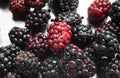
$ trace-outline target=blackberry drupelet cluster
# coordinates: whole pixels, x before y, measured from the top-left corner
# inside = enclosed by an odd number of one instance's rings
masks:
[[[0,73],[4,74],[8,74],[6,73],[10,72],[14,71],[14,60],[13,60],[17,54],[18,54],[21,49],[14,44],[12,44],[10,45],[5,47],[1,47],[0,50],[0,70],[1,72]]]
[[[43,59],[43,57],[47,55],[49,50],[47,43],[47,36],[40,32],[34,35],[34,36],[29,38],[27,42],[27,48],[32,51],[35,55],[42,59]]]
[[[83,17],[81,17],[78,13],[74,12],[64,12],[60,14],[58,14],[58,15],[55,19],[55,21],[64,22],[65,22],[71,26],[73,27],[75,25],[79,25],[82,21]]]
[[[109,59],[110,61],[112,57],[113,58],[115,54],[115,53],[119,53],[119,45],[120,47],[119,42],[117,39],[117,38],[115,34],[109,31],[102,30],[101,32],[96,32],[95,35],[96,39],[91,45],[92,50],[93,48],[93,52],[92,52],[95,58],[95,61],[100,62],[97,60],[104,60]]]
[[[114,1],[110,7],[109,12],[109,16],[111,17],[112,21],[116,23],[118,25],[120,25],[120,17],[119,19],[120,13],[120,1],[118,0],[115,1],[115,3]]]
[[[52,5],[52,7],[56,15],[61,14],[59,13],[70,11],[71,12],[76,10],[78,6],[79,2],[79,0],[50,0],[50,2]]]
[[[25,4],[27,7],[31,7],[37,9],[39,9],[43,8],[48,1],[49,0],[24,0]]]
[[[110,31],[114,33],[115,35],[116,33],[117,38],[120,38],[120,27],[113,22],[111,21],[109,21],[100,26],[97,30],[98,32],[104,30]]]
[[[5,78],[22,78],[19,74],[12,72],[8,72],[5,76]]]
[[[120,56],[116,58],[112,58],[111,62],[109,64],[109,69],[107,73],[109,77],[110,78],[119,78],[120,72]]]
[[[65,46],[69,45],[69,44],[71,40],[72,33],[72,29],[71,26],[64,22],[53,22],[50,26],[50,28],[48,30],[48,39],[47,42],[49,47],[50,45],[50,50],[55,53],[61,53]]]
[[[68,45],[67,47],[65,47],[63,56],[62,57],[59,61],[59,63],[58,63],[60,68],[62,68],[62,70],[68,77],[69,78],[88,78],[94,76],[95,72],[96,71],[94,62],[90,59],[88,53],[83,51],[83,50],[80,49],[76,46],[72,44]]]
[[[29,29],[17,27],[14,27],[10,30],[9,35],[10,41],[15,44],[19,46],[24,48],[25,44],[26,46],[26,41],[27,41],[31,34]]]
[[[91,27],[93,26],[89,25],[86,25],[80,24],[82,25],[75,25],[72,30],[73,33],[72,38],[72,43],[76,44],[77,45],[81,48],[83,48],[89,45],[89,44],[93,42],[94,38],[93,36],[93,32]]]
[[[90,6],[88,9],[88,16],[89,22],[94,24],[95,23],[96,24],[101,23],[106,17],[107,19],[109,8],[111,4],[109,0],[95,0]]]
[[[62,71],[61,70],[60,68],[59,70],[58,63],[59,58],[54,56],[55,57],[49,57],[42,62],[41,70],[42,78],[62,78],[62,75],[63,77],[64,78],[63,74],[64,75]]]
[[[20,51],[18,55],[16,56],[14,60],[15,62],[15,66],[18,73],[19,74],[20,74],[24,77],[29,77],[30,78],[38,75],[39,71],[39,69],[40,63],[38,59],[34,54],[27,51]]]
[[[26,16],[25,23],[25,27],[29,28],[30,29],[34,32],[38,32],[43,31],[45,30],[49,20],[51,16],[50,15],[50,10],[40,9],[39,10],[35,9],[35,10],[28,12],[30,13]]]
[[[18,19],[23,20],[24,20],[27,14],[28,14],[29,8],[30,7],[26,7],[24,1],[25,0],[12,0],[9,6],[9,10],[12,12],[13,16],[13,18],[16,20],[20,20]]]

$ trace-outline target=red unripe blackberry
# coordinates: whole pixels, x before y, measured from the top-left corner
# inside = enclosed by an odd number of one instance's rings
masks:
[[[13,15],[13,18],[16,19],[23,19],[21,20],[25,19],[25,18],[28,13],[29,8],[25,6],[24,0],[12,0],[10,4],[9,8]]]
[[[95,24],[102,22],[108,15],[109,8],[111,4],[109,0],[95,0],[90,6],[88,9],[88,18],[91,23],[97,23]]]
[[[55,22],[51,24],[49,29],[48,30],[48,41],[47,42],[50,47],[50,49],[54,52],[59,52],[63,50],[63,48],[69,44],[71,40],[72,31],[70,30],[72,30],[71,26],[64,22]]]

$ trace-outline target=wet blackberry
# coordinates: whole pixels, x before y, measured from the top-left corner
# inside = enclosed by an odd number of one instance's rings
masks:
[[[24,28],[16,27],[14,27],[10,30],[9,35],[10,41],[15,44],[19,46],[24,47],[26,44],[27,39],[30,37],[30,31],[28,29]]]
[[[77,9],[79,2],[79,0],[50,0],[50,4],[51,3],[53,7],[52,7],[56,15],[60,14],[60,13],[69,11],[72,12],[70,11],[75,11]]]
[[[20,51],[18,55],[16,56],[14,60],[15,60],[15,66],[18,73],[19,74],[20,74],[24,77],[33,77],[39,73],[39,69],[38,69],[40,65],[40,63],[37,57],[35,57],[35,55],[29,52],[25,51]]]
[[[26,27],[30,29],[34,32],[37,32],[45,30],[46,27],[51,16],[50,15],[50,10],[41,9],[39,10],[35,9],[37,10],[32,11],[31,10],[27,16],[26,15],[25,23],[25,27]]]
[[[58,63],[59,58],[54,56],[55,57],[49,57],[42,62],[41,70],[42,76],[42,78],[61,78],[61,77],[65,78],[66,77],[62,75],[64,75],[62,71],[61,70],[60,68],[59,70]]]
[[[82,17],[78,14],[75,12],[62,12],[64,13],[58,14],[58,15],[55,19],[55,21],[65,22],[71,26],[78,25],[82,22],[83,17]]]
[[[76,44],[77,45],[82,48],[83,48],[93,42],[94,39],[92,30],[91,25],[86,25],[80,24],[82,25],[77,25],[73,27],[72,32],[73,32],[72,39],[72,43]]]
[[[34,35],[34,36],[29,38],[27,44],[28,49],[31,50],[35,55],[36,53],[36,57],[37,56],[42,59],[43,59],[44,55],[45,57],[48,52],[47,38],[47,36],[40,32],[39,33]]]
[[[118,25],[120,25],[120,17],[119,19],[120,13],[120,0],[116,0],[115,3],[114,1],[110,7],[109,12],[109,16],[111,17],[112,21],[116,23]]]
[[[18,54],[21,49],[14,44],[12,44],[10,45],[5,47],[1,47],[0,50],[0,69],[1,73],[6,74],[8,72],[12,72],[14,69],[14,60],[13,62],[14,57]]]
[[[11,72],[8,72],[6,76],[5,74],[5,78],[22,78],[19,74]]]
[[[96,68],[95,70],[95,64],[94,63],[89,57],[89,56],[88,52],[84,52],[84,51],[80,49],[76,46],[72,44],[71,44],[64,49],[64,53],[62,57],[59,61],[59,66],[64,73],[70,78],[87,78],[92,77],[95,73]]]

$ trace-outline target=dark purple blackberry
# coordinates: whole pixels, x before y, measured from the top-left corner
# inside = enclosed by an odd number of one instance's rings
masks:
[[[115,34],[111,32],[106,30],[102,30],[101,32],[96,32],[95,35],[96,40],[92,43],[91,47],[92,47],[96,58],[97,56],[97,58],[100,57],[100,58],[105,56],[106,57],[110,57],[111,55],[115,55],[114,54],[119,52],[119,40],[118,42],[117,38]]]
[[[10,41],[15,44],[21,47],[24,47],[26,44],[27,39],[30,37],[30,31],[28,29],[24,28],[16,27],[14,27],[10,30],[9,35]]]
[[[120,38],[120,27],[113,22],[112,21],[108,21],[110,22],[107,22],[100,26],[97,30],[98,31],[107,30],[112,32],[117,35],[118,39]]]
[[[51,16],[50,15],[50,10],[42,9],[39,10],[35,9],[35,10],[28,12],[30,13],[26,16],[25,23],[25,27],[29,28],[30,29],[34,32],[37,32],[45,30],[46,27]]]
[[[61,14],[59,13],[70,11],[70,12],[75,11],[76,11],[77,8],[79,3],[79,0],[50,0],[51,5],[56,15]]]
[[[11,72],[8,72],[7,75],[6,74],[4,78],[22,78],[19,74]]]
[[[35,57],[35,55],[29,52],[25,51],[20,51],[18,55],[16,56],[14,60],[15,62],[15,66],[18,73],[19,74],[20,74],[24,77],[33,77],[37,75],[38,75],[39,71],[40,62],[39,61],[37,57]]]
[[[88,52],[84,52],[84,51],[80,49],[76,46],[72,44],[71,44],[64,49],[64,53],[62,57],[59,61],[59,68],[61,68],[61,69],[68,77],[69,78],[88,78],[94,76],[95,72],[96,71],[94,62],[89,58],[89,56]]]
[[[61,70],[60,68],[59,70],[58,63],[59,58],[54,56],[55,57],[49,57],[42,62],[41,70],[42,78],[63,78],[61,77],[66,78],[64,74]]]
[[[119,78],[120,76],[120,56],[117,60],[117,58],[113,58],[109,64],[109,71],[107,73],[109,77],[110,78]]]
[[[29,38],[27,44],[27,48],[33,52],[36,56],[42,59],[44,58],[42,57],[45,57],[48,53],[49,47],[48,49],[47,40],[47,36],[40,32],[34,35],[34,36]]]
[[[111,17],[112,21],[116,23],[118,25],[120,25],[120,17],[119,19],[120,15],[120,0],[116,0],[115,3],[114,1],[110,7],[109,12],[109,16]]]
[[[74,12],[64,12],[60,14],[58,14],[58,15],[55,19],[55,21],[64,22],[65,22],[71,26],[78,25],[82,22],[83,17],[81,17],[78,13]]]
[[[73,27],[72,32],[73,32],[72,39],[72,43],[76,44],[77,45],[81,48],[85,48],[84,47],[89,45],[89,44],[93,42],[94,38],[93,39],[93,34],[92,30],[91,25],[86,25],[80,24],[82,25],[77,25]]]
[[[6,74],[8,72],[12,72],[14,69],[14,60],[13,60],[16,55],[18,54],[21,49],[14,44],[12,44],[10,45],[5,47],[1,47],[0,50],[0,70],[2,74]]]

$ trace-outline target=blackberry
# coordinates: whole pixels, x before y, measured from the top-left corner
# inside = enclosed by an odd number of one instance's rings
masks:
[[[119,78],[120,74],[120,62],[119,64],[120,60],[120,58],[119,60],[120,56],[117,60],[117,58],[113,58],[109,64],[109,71],[107,73],[109,77],[110,78]]]
[[[10,41],[15,44],[19,46],[24,47],[26,44],[27,39],[30,37],[30,30],[25,28],[15,27],[14,27],[10,30],[9,35]]]
[[[47,52],[48,54],[48,48],[49,50],[47,43],[47,36],[40,32],[39,33],[34,35],[34,36],[29,38],[27,44],[27,48],[33,52],[35,54],[37,54],[35,55],[42,59],[45,55],[46,57]]]
[[[5,74],[5,78],[22,78],[19,74],[11,72],[8,72],[6,76]]]
[[[78,14],[75,12],[64,12],[60,14],[58,14],[58,15],[55,19],[55,21],[64,22],[65,22],[71,26],[78,25],[82,22],[83,17],[82,17]]]
[[[56,15],[57,15],[63,12],[69,12],[67,11],[73,12],[71,11],[76,11],[77,8],[79,3],[79,0],[50,0],[50,2],[52,5],[52,7]]]
[[[73,27],[72,32],[73,32],[72,39],[72,43],[76,44],[77,45],[81,48],[83,48],[93,42],[94,39],[91,25],[86,25],[80,24],[82,25],[77,25]]]
[[[42,62],[41,71],[42,74],[42,78],[60,78],[63,76],[63,77],[64,78],[66,77],[64,76],[63,75],[64,75],[62,71],[61,70],[60,68],[59,70],[58,63],[59,58],[54,56],[55,57],[49,57]]]
[[[33,77],[39,73],[39,69],[40,63],[37,57],[35,57],[35,55],[29,52],[25,51],[20,51],[18,55],[16,56],[14,60],[15,62],[15,66],[18,73],[19,74],[20,74],[24,77]]]
[[[37,9],[39,9],[43,8],[48,1],[49,0],[24,0],[25,4],[27,7],[31,7]]]
[[[5,47],[1,47],[0,50],[0,70],[2,74],[7,74],[5,73],[10,72],[14,71],[14,60],[13,60],[17,54],[18,54],[21,49],[17,46],[15,44],[11,44],[11,45]]]
[[[24,20],[26,16],[27,15],[30,8],[25,6],[24,0],[12,0],[9,6],[9,10],[12,12],[13,16],[14,19],[17,20]]]
[[[34,32],[36,32],[43,31],[46,27],[51,16],[50,15],[50,10],[41,9],[39,10],[35,9],[34,11],[30,11],[28,15],[26,16],[25,23],[25,27],[26,27],[30,29]]]
[[[110,7],[109,11],[109,15],[111,18],[113,22],[115,22],[119,27],[120,23],[119,21],[120,21],[119,15],[120,17],[120,1],[118,0],[115,1],[115,3],[114,1]]]
[[[96,40],[90,45],[93,50],[92,51],[93,56],[94,55],[96,63],[97,62],[101,62],[99,61],[107,60],[107,61],[112,59],[114,57],[115,53],[119,53],[119,42],[116,37],[116,35],[109,31],[102,30],[102,31],[98,33],[97,31],[95,34],[95,36]]]
[[[48,30],[48,38],[47,43],[50,48],[51,51],[55,53],[61,53],[65,46],[69,45],[71,40],[72,33],[71,29],[72,30],[71,26],[64,22],[55,22],[51,24],[49,29]]]
[[[65,46],[64,53],[61,59],[60,58],[58,65],[59,63],[59,66],[64,73],[69,77],[67,78],[88,78],[94,76],[95,72],[96,71],[94,62],[89,58],[89,53],[88,52],[84,52],[84,51],[80,49],[76,46],[72,44],[68,45],[66,48]]]
[[[96,24],[101,23],[106,17],[107,19],[109,8],[111,4],[109,0],[94,0],[94,1],[90,6],[88,9],[88,16],[89,22],[94,24],[95,23]]]
[[[110,22],[107,22],[102,25],[98,28],[98,31],[107,30],[112,32],[117,35],[117,38],[120,38],[120,27],[113,22],[112,21],[108,21]]]

